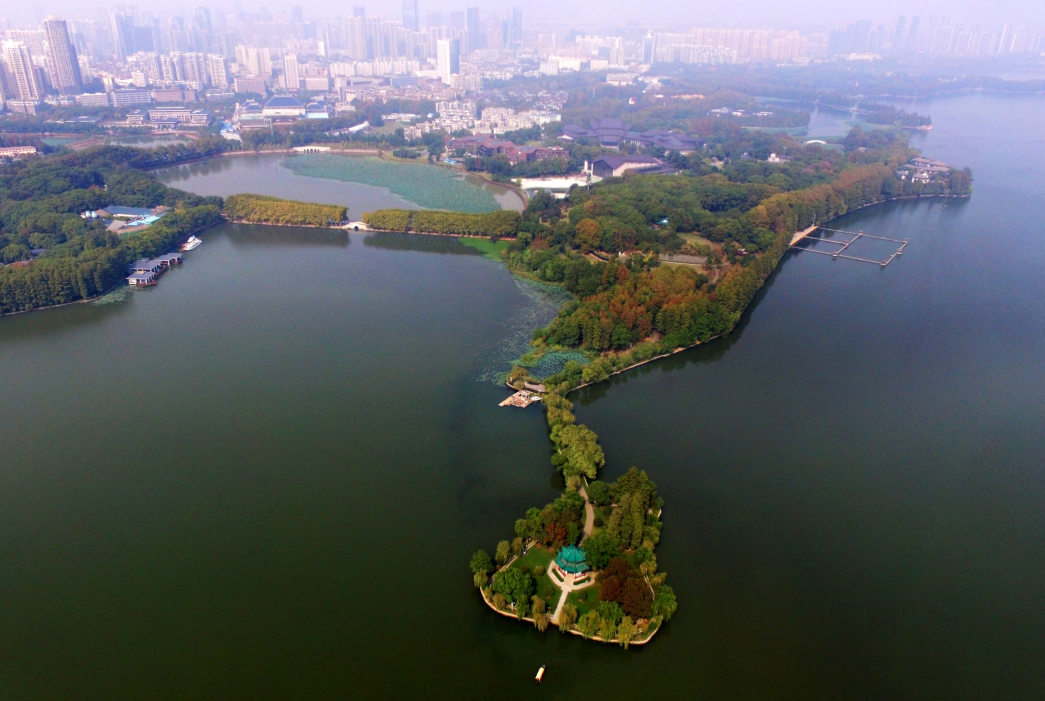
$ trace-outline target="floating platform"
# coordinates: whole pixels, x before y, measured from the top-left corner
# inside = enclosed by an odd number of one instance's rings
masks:
[[[502,407],[511,406],[525,408],[533,403],[541,400],[540,395],[527,391],[523,390],[517,392],[499,404]]]

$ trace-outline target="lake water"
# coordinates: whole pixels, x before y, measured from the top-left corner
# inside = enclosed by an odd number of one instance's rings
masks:
[[[428,208],[475,212],[489,212],[500,208],[521,211],[524,205],[518,195],[504,187],[431,165],[385,161],[376,157],[321,154],[286,155],[278,154],[257,154],[213,159],[156,171],[160,180],[171,186],[207,195],[226,196],[241,193],[253,193],[307,201],[349,206],[349,218],[357,219],[365,212],[383,208]]]
[[[972,200],[908,202],[862,210],[835,224],[910,241],[904,255],[885,268],[806,253],[789,254],[734,335],[575,394],[578,417],[601,435],[611,480],[634,464],[649,471],[667,501],[659,562],[680,599],[679,613],[647,648],[629,652],[523,626],[486,610],[471,585],[466,559],[477,547],[492,548],[528,506],[547,503],[558,488],[541,411],[497,408],[506,391],[481,378],[526,315],[534,322],[548,314],[499,265],[441,239],[262,227],[218,226],[158,285],[113,305],[84,305],[0,319],[0,452],[0,672],[5,698],[517,698],[650,693],[670,699],[1037,699],[1045,680],[1045,218],[1039,205],[1045,174],[1030,155],[1045,152],[1044,99],[977,95],[933,102],[934,131],[920,137],[927,155],[975,170]],[[231,182],[225,160],[176,184],[209,194]],[[299,181],[262,166],[253,182],[291,197]],[[307,177],[318,201],[344,183]],[[531,677],[547,663],[546,684],[535,690]]]

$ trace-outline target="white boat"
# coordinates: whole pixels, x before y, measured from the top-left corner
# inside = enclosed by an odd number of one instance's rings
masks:
[[[182,251],[189,251],[194,249],[201,245],[203,241],[192,235],[183,245],[181,248]]]

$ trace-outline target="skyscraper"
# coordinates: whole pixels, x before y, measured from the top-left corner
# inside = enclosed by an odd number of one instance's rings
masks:
[[[466,24],[468,47],[468,51],[485,48],[485,36],[480,19],[479,7],[468,7],[466,10]]]
[[[451,76],[456,75],[460,73],[460,44],[459,39],[452,39],[448,40],[438,40],[437,48],[438,70],[440,79],[448,86],[451,82]]]
[[[419,17],[418,0],[403,0],[402,9],[402,23],[404,28],[413,31],[419,31]]]
[[[523,39],[522,24],[522,10],[519,8],[513,8],[509,28],[509,44],[513,47],[521,44]]]
[[[110,12],[110,26],[114,47],[114,52],[119,61],[126,61],[127,57],[134,53],[138,50],[136,43],[136,28],[133,14],[121,7],[119,7]]]
[[[48,42],[52,72],[52,81],[54,88],[64,95],[83,94],[83,82],[76,50],[70,39],[66,22],[52,17],[46,17],[44,23],[44,27]]]
[[[365,18],[366,14],[364,5],[353,5],[353,18]]]
[[[29,52],[24,43],[13,41],[5,41],[2,46],[5,61],[7,65],[9,84],[12,89],[12,93],[16,93],[19,100],[39,100],[42,96],[42,89],[36,78]],[[8,99],[12,99],[16,96],[12,94]]]
[[[656,60],[656,36],[653,32],[649,32],[643,37],[642,46],[642,63],[648,65],[653,64]]]
[[[288,90],[294,91],[298,89],[300,85],[299,67],[298,62],[297,55],[293,54],[286,54],[284,57],[284,77],[286,86]]]

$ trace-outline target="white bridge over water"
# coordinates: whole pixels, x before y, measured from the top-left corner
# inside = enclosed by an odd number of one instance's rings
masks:
[[[904,249],[908,243],[907,239],[902,240],[870,235],[863,232],[857,232],[814,226],[796,233],[791,242],[789,247],[818,254],[828,255],[835,259],[840,258],[876,264],[885,267],[898,256],[902,255]],[[899,244],[898,248],[887,258],[883,260],[875,260],[844,254],[852,244],[862,238],[891,242]],[[798,245],[815,231],[821,231],[848,235],[848,240],[839,240],[816,237],[812,240],[822,243],[840,246],[836,251],[824,251]]]

